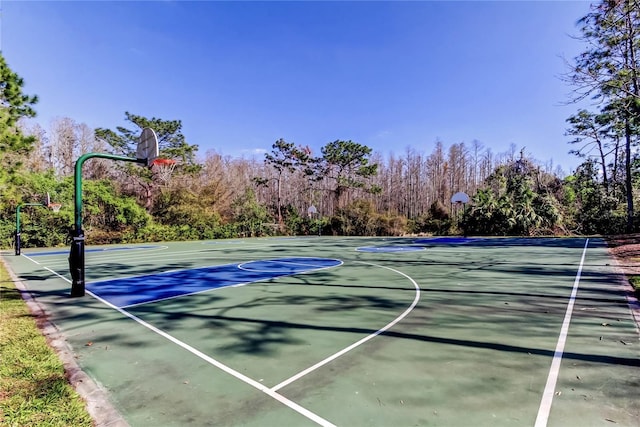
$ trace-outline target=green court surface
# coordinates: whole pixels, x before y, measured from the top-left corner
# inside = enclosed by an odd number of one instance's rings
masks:
[[[640,344],[637,320],[638,312],[601,239],[563,238],[436,239],[301,237],[132,245],[86,248],[87,296],[69,298],[70,288],[66,249],[23,250],[22,257],[4,251],[2,258],[44,310],[71,347],[78,365],[106,392],[113,406],[130,426],[554,426],[640,426]]]

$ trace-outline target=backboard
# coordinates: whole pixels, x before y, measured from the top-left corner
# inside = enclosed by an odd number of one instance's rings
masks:
[[[468,203],[470,199],[468,195],[466,193],[462,192],[458,192],[453,195],[451,199],[451,203],[460,203],[464,204]]]
[[[146,160],[147,167],[150,167],[159,154],[159,149],[157,136],[154,130],[150,128],[144,128],[138,142],[137,151],[137,159],[142,160]]]
[[[57,203],[55,203],[51,201],[51,197],[49,192],[47,192],[43,197],[42,201],[40,204],[47,208],[51,209],[55,213],[59,212],[62,205],[63,204]]]

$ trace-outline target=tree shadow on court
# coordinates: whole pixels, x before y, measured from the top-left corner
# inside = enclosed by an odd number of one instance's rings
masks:
[[[162,320],[159,326],[179,330],[184,327],[228,333],[226,343],[215,350],[227,354],[237,353],[264,356],[277,354],[277,347],[284,344],[297,345],[302,344],[301,340],[312,338],[304,332],[319,331],[354,334],[354,342],[367,335],[376,334],[385,337],[439,344],[463,348],[473,348],[541,356],[553,358],[555,349],[452,337],[441,337],[429,334],[413,333],[412,329],[423,329],[443,313],[461,328],[468,329],[476,326],[472,322],[504,324],[505,314],[509,320],[510,340],[514,335],[519,339],[529,334],[548,336],[548,330],[555,330],[566,308],[567,296],[565,287],[560,286],[556,295],[502,291],[423,289],[423,293],[430,296],[422,302],[429,304],[411,315],[424,317],[403,320],[398,326],[380,333],[379,329],[368,327],[370,320],[360,320],[361,313],[400,313],[408,307],[412,293],[401,299],[395,292],[387,297],[380,295],[372,295],[373,291],[388,290],[405,292],[416,289],[367,286],[345,282],[328,285],[319,283],[303,276],[280,281],[277,285],[285,287],[298,286],[297,290],[312,288],[324,289],[320,295],[290,293],[253,298],[242,303],[220,306],[218,301],[211,305],[206,294],[199,304],[193,304],[183,311],[162,313],[162,308],[140,306],[133,311],[144,319],[149,315]],[[566,352],[563,358],[602,364],[640,366],[640,360],[601,354]],[[618,298],[591,298],[590,303],[623,305]],[[329,291],[336,288],[363,291],[357,294],[334,294]],[[281,312],[289,307],[300,307],[291,318]],[[601,311],[597,313],[586,312],[580,315],[607,316]],[[313,317],[319,313],[328,313],[329,317]],[[462,296],[471,298],[467,307]],[[509,302],[502,302],[497,298],[507,297]],[[469,324],[464,322],[465,318],[471,319]],[[351,326],[344,320],[350,318]],[[383,327],[386,322],[380,322],[379,327]],[[212,340],[217,338],[212,331]],[[242,313],[253,313],[249,317]]]
[[[191,261],[174,261],[162,264],[159,268],[158,264],[142,262],[136,265],[128,265],[123,263],[111,262],[104,262],[97,265],[92,265],[87,268],[87,281],[98,281],[109,280],[115,277],[156,274],[171,270],[181,270],[192,269],[197,265]],[[69,270],[60,270],[66,272]]]
[[[435,238],[417,238],[413,239],[413,243],[430,247],[498,247],[502,248],[517,247],[536,247],[559,248],[583,248],[587,239],[557,237],[553,238],[548,237],[538,238],[514,237],[482,237],[458,238],[459,242],[442,240],[440,244],[436,236]],[[589,244],[590,248],[607,246],[601,239],[591,239]]]
[[[531,292],[499,291],[487,290],[465,289],[444,289],[422,288],[421,292],[427,294],[455,294],[473,296],[519,297],[527,300],[534,299],[545,299],[566,302],[569,296],[562,294],[546,294]],[[597,290],[580,291],[583,293],[599,293],[608,297],[589,296],[581,295],[579,300],[596,303],[604,303],[619,307],[625,307],[629,304],[623,299],[620,298],[625,296],[625,291],[595,289]],[[360,284],[332,283],[321,284],[317,283],[305,283],[305,286],[313,287],[317,287],[329,289],[333,288],[356,289],[369,289],[376,290],[385,289],[393,291],[406,292],[415,293],[415,287],[371,286]]]
[[[176,319],[199,319],[204,327],[233,327],[234,324],[255,325],[254,329],[243,332],[237,332],[237,342],[220,348],[223,352],[271,355],[272,351],[268,347],[274,344],[295,344],[301,342],[297,339],[286,337],[293,331],[324,331],[353,334],[365,336],[377,333],[377,329],[341,326],[329,326],[297,322],[275,321],[257,318],[241,317],[212,314],[200,314],[193,312],[189,312],[178,315],[169,315],[168,320],[173,323]],[[542,356],[552,358],[556,350],[504,344],[474,340],[440,337],[431,335],[417,334],[392,330],[381,332],[380,336],[454,346],[464,348],[473,348]],[[640,367],[640,359],[593,354],[565,352],[562,358],[596,363]],[[392,301],[388,305],[395,305]]]
[[[53,277],[56,277],[52,274],[44,274],[42,275],[21,275],[20,274],[19,279],[25,281],[42,281],[47,280]]]
[[[425,268],[419,279],[423,296],[420,312],[412,313],[416,318],[403,321],[394,328],[380,333],[380,337],[446,345],[458,349],[472,348],[553,358],[555,349],[478,339],[461,339],[454,335],[441,337],[434,333],[418,333],[425,330],[439,331],[437,322],[447,322],[450,330],[477,327],[479,331],[483,328],[470,322],[499,323],[508,318],[512,334],[504,340],[526,339],[527,335],[556,333],[564,312],[577,266],[569,263],[541,265],[486,259],[471,263],[465,258],[451,258],[443,260],[393,258],[376,254],[368,254],[358,259],[389,266],[398,265],[403,269]],[[136,307],[127,310],[169,333],[192,329],[201,330],[214,343],[224,335],[227,339],[215,349],[226,354],[248,354],[260,356],[273,356],[281,346],[300,346],[312,338],[310,332],[317,331],[351,335],[355,341],[380,331],[360,317],[360,312],[390,314],[406,310],[416,290],[405,283],[401,286],[385,285],[383,281],[373,286],[358,277],[337,280],[335,275],[320,271],[311,276],[299,275],[272,283],[264,282],[264,293],[270,292],[269,286],[288,286],[295,285],[317,290],[318,294],[283,293],[251,298],[245,301],[228,300],[216,294],[201,295],[184,303],[169,306],[161,304]],[[61,298],[68,298],[63,292],[53,291],[32,291],[37,298],[56,299],[56,316],[86,321],[81,325],[123,322],[122,317],[108,315],[113,309],[96,310],[96,301],[79,299],[67,300],[67,308]],[[498,273],[517,278],[527,277],[557,281],[557,285],[544,284],[545,294],[532,285],[531,291],[512,291],[507,281],[502,288],[484,277],[487,288],[481,290],[473,286],[473,276],[481,272]],[[158,274],[158,264],[144,263],[132,266],[114,261],[91,266],[90,277],[101,277]],[[583,304],[603,304],[611,308],[623,308],[626,303],[620,292],[608,286],[580,287],[578,301]],[[568,352],[562,357],[572,360],[613,365],[640,366],[640,360],[593,353]],[[566,247],[568,241],[559,240],[543,243],[535,239],[510,243],[496,240],[490,244],[501,247],[533,245],[537,246]],[[141,342],[126,332],[102,332],[101,339],[115,341],[124,346],[137,346]],[[437,289],[429,286],[435,282],[429,267],[439,267],[437,280],[467,279],[468,283]],[[614,283],[617,276],[598,272],[583,272],[583,280]],[[195,268],[195,262],[184,259],[162,264],[162,271]],[[269,249],[268,258],[291,255],[291,247]],[[353,240],[344,244],[334,243],[332,249],[353,251]],[[612,313],[585,311],[576,316],[616,316]],[[297,307],[296,316],[282,318],[283,311]],[[542,314],[553,314],[533,327],[531,316],[543,319]],[[247,249],[236,254],[255,258],[255,251]],[[374,293],[389,290],[388,296]],[[436,318],[443,313],[447,314],[445,320]],[[574,244],[582,249],[584,241]],[[406,240],[397,239],[398,243],[407,244]],[[314,318],[319,313],[326,316]],[[380,328],[387,323],[380,321]]]

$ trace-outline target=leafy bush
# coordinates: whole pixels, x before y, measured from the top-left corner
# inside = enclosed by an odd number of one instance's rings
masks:
[[[333,234],[352,236],[363,235],[361,236],[374,235],[376,230],[376,215],[372,202],[365,200],[358,200],[343,208],[338,210],[336,214],[331,219],[331,227]]]
[[[424,233],[440,235],[449,234],[453,224],[451,217],[440,201],[435,201],[431,205],[427,214],[426,215],[422,215],[412,220],[409,227],[410,232],[415,234]]]
[[[408,226],[408,222],[406,218],[399,215],[388,214],[386,215],[381,215],[377,216],[376,227],[375,235],[390,236],[398,236],[403,235],[407,233]]]

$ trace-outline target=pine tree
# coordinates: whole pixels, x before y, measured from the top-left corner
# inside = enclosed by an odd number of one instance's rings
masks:
[[[0,52],[0,188],[4,188],[7,179],[21,166],[27,155],[34,147],[36,140],[35,136],[27,136],[23,135],[18,125],[19,119],[35,117],[36,113],[32,106],[38,102],[37,96],[31,96],[23,94],[22,88],[24,84],[24,80],[9,68],[3,55]]]

